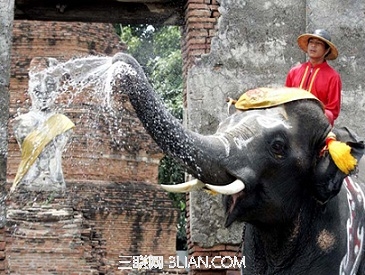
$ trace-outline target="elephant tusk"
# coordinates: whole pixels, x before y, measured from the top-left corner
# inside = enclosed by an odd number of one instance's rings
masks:
[[[196,190],[202,189],[205,185],[203,182],[197,179],[195,179],[184,183],[173,185],[167,185],[161,184],[161,187],[165,190],[169,192],[178,193],[185,193]]]
[[[221,186],[206,184],[205,185],[206,187],[215,192],[218,193],[226,195],[232,195],[237,193],[241,191],[245,188],[245,184],[240,180],[239,181],[238,179],[233,182],[227,185]]]

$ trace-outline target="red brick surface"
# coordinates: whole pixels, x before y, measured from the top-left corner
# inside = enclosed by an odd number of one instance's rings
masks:
[[[123,97],[120,103],[124,113],[118,118],[110,117],[108,113],[100,111],[100,102],[90,100],[90,94],[80,93],[72,98],[72,103],[64,113],[75,123],[76,127],[64,156],[63,169],[66,179],[77,179],[123,181],[132,179],[138,181],[157,182],[157,172],[158,162],[162,155],[156,145],[145,131],[135,114],[126,96]],[[12,65],[10,85],[10,105],[8,179],[13,180],[20,160],[20,151],[12,132],[11,121],[17,114],[27,112],[31,104],[27,91],[29,64],[33,57],[43,56],[56,58],[61,61],[65,61],[75,56],[82,56],[93,54],[112,55],[123,48],[119,43],[119,39],[115,34],[110,24],[63,23],[30,21],[15,21],[12,54]],[[71,93],[58,99],[59,105],[70,99]],[[114,130],[111,134],[110,129]]]
[[[62,195],[56,195],[50,192],[34,193],[20,191],[11,198],[8,203],[8,226],[6,230],[7,245],[5,249],[7,268],[8,272],[16,274],[69,274],[74,271],[78,274],[115,274],[118,270],[120,256],[156,255],[163,256],[165,260],[170,256],[175,254],[175,243],[177,210],[171,211],[172,206],[170,201],[164,192],[152,185],[144,183],[115,183],[95,182],[91,181],[87,183],[69,182],[66,194]]]

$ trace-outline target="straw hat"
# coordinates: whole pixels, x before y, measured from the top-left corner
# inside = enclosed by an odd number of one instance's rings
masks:
[[[337,58],[338,54],[338,51],[335,45],[331,42],[331,38],[329,34],[326,30],[321,29],[317,29],[312,33],[308,33],[300,35],[297,40],[299,46],[303,51],[307,53],[308,44],[308,40],[311,38],[316,38],[321,40],[327,44],[330,48],[331,49],[329,53],[325,58],[325,59],[329,60],[333,60]]]

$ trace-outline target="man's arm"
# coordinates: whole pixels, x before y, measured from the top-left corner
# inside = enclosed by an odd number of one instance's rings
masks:
[[[328,96],[328,100],[326,105],[325,106],[325,113],[332,125],[339,115],[341,107],[341,98],[342,82],[340,77],[337,73],[331,80],[329,84]]]
[[[287,75],[285,83],[286,88],[287,87],[293,87],[291,74],[292,70],[291,69]]]

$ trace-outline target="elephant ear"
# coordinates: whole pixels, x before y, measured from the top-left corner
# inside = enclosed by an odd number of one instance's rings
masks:
[[[319,158],[316,164],[314,172],[313,185],[313,192],[314,196],[317,200],[323,204],[327,202],[333,197],[338,194],[341,188],[343,181],[348,174],[340,170],[336,164],[328,151],[325,151]],[[364,154],[365,148],[363,141],[360,141],[356,134],[349,129],[345,127],[337,129],[333,129],[334,134],[336,135],[336,139],[348,145],[351,149],[350,153],[352,157],[356,159],[357,163],[358,163]]]

